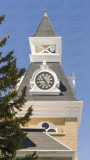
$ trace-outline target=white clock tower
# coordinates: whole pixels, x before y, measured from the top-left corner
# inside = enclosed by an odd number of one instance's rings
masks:
[[[53,155],[53,157],[58,157],[64,160],[77,160],[77,149],[78,129],[79,125],[80,127],[81,117],[82,111],[83,101],[77,99],[74,92],[75,78],[74,74],[70,77],[69,78],[72,82],[71,81],[72,86],[70,86],[70,84],[63,70],[61,65],[62,43],[62,38],[57,36],[49,19],[45,11],[45,14],[42,19],[33,37],[29,37],[30,49],[31,49],[30,60],[31,63],[24,78],[23,79],[20,86],[19,85],[18,93],[20,96],[22,90],[25,85],[27,86],[27,90],[26,97],[27,101],[25,105],[23,107],[23,111],[20,113],[18,113],[18,116],[23,116],[30,105],[33,105],[33,115],[30,122],[26,124],[26,127],[33,128],[35,129],[40,128],[42,129],[43,127],[46,129],[46,133],[60,143],[66,148],[62,149],[62,147],[57,150],[53,149],[52,154],[51,153],[51,149],[52,147],[49,149],[43,150],[44,154],[40,156],[50,158],[50,154]],[[47,147],[48,146],[48,142],[46,142]],[[50,151],[50,153],[51,154],[47,153]]]

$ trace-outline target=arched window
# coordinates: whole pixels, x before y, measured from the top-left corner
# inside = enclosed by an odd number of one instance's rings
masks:
[[[55,132],[53,133],[57,132],[56,133],[58,132],[57,129],[54,124],[53,124],[49,122],[43,122],[39,123],[36,127],[37,128],[45,128],[47,133],[49,133],[52,132],[50,133]]]
[[[54,129],[48,129],[47,132],[56,132],[56,130]]]
[[[42,124],[42,128],[43,126],[46,130],[47,129],[49,128],[49,124],[45,122],[45,123]]]

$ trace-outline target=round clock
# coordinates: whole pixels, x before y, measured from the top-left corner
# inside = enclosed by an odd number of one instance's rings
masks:
[[[54,83],[54,79],[52,75],[48,72],[40,72],[36,77],[35,81],[37,86],[41,89],[46,90],[50,89],[53,85]]]

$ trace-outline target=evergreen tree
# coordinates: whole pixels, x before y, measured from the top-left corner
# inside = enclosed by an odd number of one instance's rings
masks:
[[[3,57],[3,53],[1,51],[0,54],[0,150],[1,154],[0,159],[3,160],[13,160],[14,156],[15,158],[16,152],[17,150],[21,149],[21,145],[22,139],[24,139],[26,135],[20,128],[20,124],[22,126],[26,125],[24,124],[29,121],[32,114],[32,107],[28,108],[27,112],[24,117],[16,117],[17,111],[21,111],[22,107],[26,101],[25,97],[26,95],[26,86],[23,88],[21,96],[18,96],[16,88],[16,86],[19,81],[20,77],[24,74],[25,70],[25,68],[21,69],[18,69],[16,65],[16,59],[13,55],[13,51],[12,51]],[[8,37],[9,39],[10,34],[7,35],[7,36],[3,38],[0,42],[0,47],[3,47],[6,43]],[[24,158],[22,158],[20,159],[26,160],[31,159],[29,160],[33,160],[37,158],[36,153],[32,154],[34,155],[29,156],[29,155]],[[0,15],[0,25],[4,19],[5,15],[4,13],[1,17]]]

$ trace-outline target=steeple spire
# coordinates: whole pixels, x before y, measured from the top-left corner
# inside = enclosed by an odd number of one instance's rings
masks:
[[[34,35],[34,37],[57,37],[57,36],[51,23],[47,15],[46,10],[47,12],[46,5],[46,1],[45,4],[45,13],[36,31]]]

